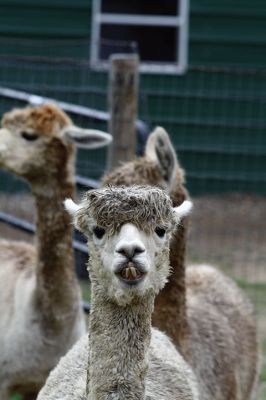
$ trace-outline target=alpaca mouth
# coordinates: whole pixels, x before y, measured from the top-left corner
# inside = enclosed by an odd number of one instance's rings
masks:
[[[135,285],[141,281],[145,277],[146,273],[141,266],[131,261],[128,261],[121,267],[119,269],[116,273],[117,277],[124,282],[130,285]]]

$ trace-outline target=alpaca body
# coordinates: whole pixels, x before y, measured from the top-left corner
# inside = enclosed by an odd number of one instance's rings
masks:
[[[182,216],[190,210],[189,201],[174,211],[167,195],[158,189],[144,187],[122,188],[109,188],[88,192],[80,206],[67,202],[67,208],[73,214],[76,227],[86,234],[90,251],[89,268],[91,283],[91,299],[92,307],[89,322],[89,337],[85,336],[60,362],[56,369],[51,373],[44,387],[38,396],[38,400],[65,399],[109,400],[113,399],[122,400],[199,400],[196,381],[193,372],[168,338],[163,334],[151,328],[151,319],[155,296],[164,285],[169,271],[169,241],[173,230]]]
[[[148,360],[149,365],[146,378],[146,395],[145,400],[162,400],[197,399],[197,388],[194,375],[182,356],[177,352],[173,344],[166,335],[154,328],[152,328],[151,339]],[[87,400],[86,392],[89,343],[88,335],[86,333],[61,360],[54,370],[50,374],[48,379],[43,389],[39,393],[38,400]],[[124,399],[130,399],[128,396]],[[118,399],[114,396],[113,399]]]
[[[61,355],[65,354],[85,331],[85,323],[80,306],[80,296],[77,296],[76,310],[62,323],[62,331],[58,333],[60,340],[52,336],[44,335],[39,312],[34,306],[34,300],[37,288],[36,281],[36,251],[35,247],[22,242],[11,242],[4,240],[0,240],[1,253],[0,258],[0,341],[1,345],[0,364],[0,381],[2,385],[1,390],[17,391],[23,394],[40,389],[49,372],[57,363]],[[16,255],[16,263],[14,263],[14,255]],[[5,389],[5,382],[9,383]]]
[[[77,295],[76,311],[63,320],[64,325],[69,327],[58,333],[58,337],[50,337],[44,334],[38,310],[34,306],[37,288],[36,281],[36,250],[33,246],[20,242],[10,242],[0,239],[0,316],[0,341],[1,345],[0,360],[0,378],[1,386],[0,393],[8,389],[8,392],[16,391],[22,394],[26,394],[40,390],[49,372],[57,363],[62,355],[81,337],[85,330],[85,323],[80,306],[81,297]],[[14,255],[16,255],[16,263],[14,263]],[[0,395],[1,400],[6,399]],[[8,383],[6,388],[4,382]],[[14,285],[17,290],[14,292]]]
[[[187,296],[187,310],[189,329],[188,346],[186,350],[187,358],[198,380],[201,400],[229,400],[233,399],[250,400],[252,394],[255,389],[258,357],[256,344],[256,327],[254,323],[254,314],[252,305],[243,293],[232,280],[213,267],[205,265],[189,266],[186,272]]]
[[[256,322],[252,305],[244,292],[235,285],[233,281],[214,268],[199,266],[185,269],[185,256],[187,236],[187,224],[186,217],[174,233],[170,246],[170,263],[172,272],[168,282],[156,298],[153,316],[153,325],[169,335],[180,352],[192,367],[199,382],[200,400],[249,400],[256,389],[258,370],[258,350]],[[124,164],[103,178],[103,185],[109,184],[130,186],[134,184],[145,184],[157,186],[167,191],[175,207],[182,203],[189,195],[184,187],[184,174],[177,161],[174,149],[166,132],[162,128],[158,128],[149,136],[144,157]]]
[[[14,390],[25,395],[25,400],[35,398],[50,371],[86,330],[79,287],[74,270],[74,256],[72,246],[72,231],[71,220],[64,210],[63,201],[66,196],[74,196],[75,189],[74,180],[75,147],[73,143],[75,139],[83,144],[87,139],[93,137],[93,146],[98,133],[85,131],[74,126],[66,114],[52,104],[39,107],[12,111],[4,116],[0,133],[0,166],[26,179],[30,185],[36,203],[36,245],[34,246],[19,242],[0,241],[0,399],[7,400]]]

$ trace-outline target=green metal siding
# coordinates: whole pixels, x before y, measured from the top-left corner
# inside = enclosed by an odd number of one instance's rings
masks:
[[[161,85],[156,91],[155,86],[156,77],[152,83],[151,78],[142,77],[141,83],[142,89],[142,96],[146,94],[145,104],[154,125],[160,124],[173,134],[175,146],[180,158],[188,173],[188,182],[191,188],[197,192],[201,189],[202,182],[211,191],[231,190],[254,191],[254,186],[259,193],[266,193],[266,95],[266,75],[238,74],[229,71],[223,72],[198,71],[194,68],[184,77],[164,77],[161,82],[165,83],[165,89]]]
[[[76,1],[58,0],[33,1],[27,0],[23,1],[7,0],[8,1],[0,0],[0,26],[1,34],[9,36],[38,37],[77,38],[90,36],[90,23],[91,1],[85,0],[74,0]]]
[[[0,0],[0,36],[2,40],[0,48],[0,54],[35,55],[65,57],[88,58],[89,52],[89,42],[91,31],[91,0],[77,0],[73,1],[61,0],[55,0],[35,1],[25,0],[21,1],[15,0]],[[42,40],[43,46],[21,47],[11,41],[4,43],[2,39],[5,37],[16,39],[23,39]],[[60,45],[65,39],[70,39],[74,42],[65,46],[57,45],[56,54],[52,44],[52,51],[49,46],[51,40],[56,40]],[[87,39],[82,43],[74,43],[78,39]]]
[[[180,158],[187,172],[190,189],[195,192],[204,191],[236,190],[266,192],[266,51],[266,2],[261,0],[250,1],[244,0],[227,1],[201,0],[191,0],[189,47],[189,72],[183,76],[145,75],[141,77],[141,87],[139,112],[141,117],[148,120],[152,126],[160,124],[166,128],[171,134]],[[12,54],[88,59],[89,51],[91,8],[91,0],[68,1],[64,0],[29,1],[0,0],[0,37],[26,38],[42,40],[42,46],[30,44],[21,46],[14,42],[1,42],[0,54]],[[84,67],[81,73],[76,67],[63,68],[53,65],[44,64],[10,63],[1,61],[0,76],[0,84],[22,89],[101,109],[106,109],[106,74],[89,71]],[[67,39],[73,39],[73,43],[63,42]],[[260,71],[249,71],[253,68]]]
[[[265,1],[261,0],[250,1],[246,0],[225,1],[199,0],[191,0],[191,7],[190,34],[190,64],[248,66],[265,67],[266,61],[265,47],[266,41],[266,5]]]
[[[190,65],[234,65],[264,67],[266,63],[266,54],[265,50],[266,40],[266,5],[264,0],[256,0],[252,2],[245,0],[226,1],[200,0],[191,0],[189,43]],[[92,0],[41,0],[37,1],[29,0],[0,0],[0,29],[1,37],[5,36],[39,38],[54,38],[58,39],[69,38],[90,38],[91,32],[91,6]]]

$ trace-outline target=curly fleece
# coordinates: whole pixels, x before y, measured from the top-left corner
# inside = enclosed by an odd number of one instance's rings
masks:
[[[175,215],[172,207],[172,203],[168,195],[158,188],[146,186],[120,187],[109,186],[109,187],[87,192],[81,204],[81,208],[77,213],[77,217],[76,221],[80,230],[88,232],[96,222],[98,225],[107,229],[108,234],[111,235],[118,232],[122,224],[129,222],[135,224],[138,228],[143,230],[148,233],[153,232],[156,226],[160,226],[167,230],[171,230],[175,223]]]
[[[60,109],[55,105],[51,103],[49,104],[45,104],[37,108],[29,107],[23,109],[15,109],[9,112],[4,114],[1,123],[2,127],[12,130],[16,129],[21,130],[22,126],[26,131],[29,129],[35,133],[40,135],[44,135],[51,136],[58,133],[61,129],[68,125],[72,125],[71,119],[65,114],[63,110]]]

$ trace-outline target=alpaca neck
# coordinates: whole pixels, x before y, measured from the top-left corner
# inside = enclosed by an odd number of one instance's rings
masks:
[[[90,314],[89,329],[89,339],[90,347],[89,358],[88,391],[90,400],[108,400],[112,398],[119,400],[129,399],[134,400],[145,400],[145,378],[148,366],[148,352],[151,334],[151,315],[153,310],[154,296],[150,293],[141,298],[136,298],[131,304],[124,306],[120,306],[115,303],[110,301],[106,296],[105,292],[98,283],[92,281],[92,309]]]
[[[181,353],[186,352],[188,333],[188,328],[186,308],[186,295],[185,272],[185,259],[187,235],[187,220],[183,219],[181,223],[175,231],[170,244],[170,257],[171,275],[169,281],[160,292],[155,301],[155,310],[153,316],[153,324],[161,330],[167,332]],[[186,192],[181,184],[174,193],[170,195],[173,200],[173,206],[175,207],[179,205],[188,197]]]
[[[77,310],[79,299],[77,287],[77,282],[74,270],[74,259],[72,245],[72,228],[70,216],[64,209],[63,202],[65,198],[73,197],[74,193],[74,186],[73,179],[61,179],[60,183],[52,178],[51,177],[46,185],[43,181],[41,186],[35,184],[32,188],[35,197],[37,213],[37,277],[36,300],[37,307],[41,308],[40,313],[45,321],[45,326],[53,330],[59,323],[58,314],[61,322],[68,317],[73,317]],[[52,326],[48,326],[51,322]]]

